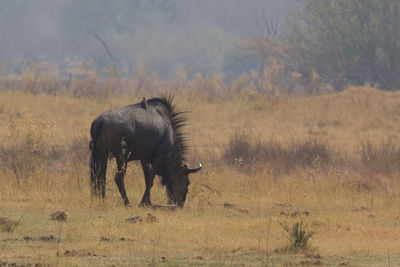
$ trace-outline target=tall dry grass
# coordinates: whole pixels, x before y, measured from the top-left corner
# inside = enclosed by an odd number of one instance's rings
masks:
[[[13,80],[2,80],[0,94],[0,215],[19,221],[13,231],[0,231],[0,260],[9,264],[92,265],[241,265],[268,265],[299,264],[303,261],[315,262],[319,253],[322,264],[361,263],[386,264],[388,255],[393,259],[399,256],[398,240],[400,236],[398,167],[399,93],[383,92],[373,88],[352,87],[342,93],[299,97],[273,96],[255,90],[242,81],[230,86],[224,85],[218,76],[207,78],[198,77],[196,88],[209,88],[198,90],[184,89],[183,83],[170,84],[179,108],[189,111],[190,123],[186,128],[190,146],[189,164],[203,163],[203,170],[192,177],[185,209],[176,212],[156,211],[136,207],[144,190],[143,174],[138,163],[129,163],[126,179],[127,192],[133,204],[133,208],[125,209],[113,180],[115,166],[111,162],[107,175],[107,199],[103,203],[90,196],[88,172],[88,147],[90,122],[100,113],[110,108],[140,101],[142,97],[160,93],[166,89],[143,70],[139,90],[112,71],[107,73],[117,81],[105,77],[70,81],[69,90],[52,92],[43,89],[27,90],[27,88],[45,88],[39,71]],[[286,245],[286,234],[280,225],[294,225],[303,220],[314,234],[310,239],[312,249],[294,257],[282,251]],[[165,189],[156,182],[152,190],[152,203],[166,203]],[[158,218],[158,222],[130,224],[124,219],[134,216],[146,217],[149,212]],[[51,221],[48,215],[55,210],[65,210],[69,216],[66,222]],[[54,84],[68,88],[61,75]],[[46,240],[51,234],[56,238]],[[154,84],[156,91],[149,90]]]
[[[0,89],[28,92],[36,94],[41,93],[52,95],[65,95],[75,97],[86,97],[105,98],[119,96],[131,96],[157,94],[167,91],[174,94],[185,93],[189,91],[200,93],[209,97],[230,97],[246,90],[252,90],[270,96],[317,95],[331,92],[330,87],[323,84],[317,74],[313,74],[309,84],[305,84],[300,73],[288,71],[284,64],[274,61],[261,73],[254,71],[234,77],[226,77],[221,73],[210,73],[205,75],[200,73],[191,73],[190,68],[183,66],[163,79],[158,74],[147,70],[145,66],[139,64],[137,73],[127,73],[120,70],[113,64],[109,67],[99,70],[93,67],[93,60],[86,62],[72,61],[63,72],[54,64],[47,62],[26,62],[19,73],[9,73],[7,63],[4,63],[0,79]]]

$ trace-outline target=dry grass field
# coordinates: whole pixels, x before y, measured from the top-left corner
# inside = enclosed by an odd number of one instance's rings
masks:
[[[155,266],[314,266],[358,266],[362,265],[389,266],[400,264],[400,176],[400,93],[383,92],[372,88],[352,87],[341,93],[306,97],[269,97],[248,89],[229,97],[213,96],[196,92],[178,93],[175,98],[178,108],[188,111],[189,125],[184,129],[188,133],[190,152],[187,162],[192,165],[202,162],[204,167],[201,172],[192,175],[187,199],[183,210],[167,211],[138,207],[144,188],[144,179],[139,163],[129,163],[125,182],[132,207],[125,209],[113,178],[116,164],[111,164],[107,174],[107,197],[104,203],[90,196],[88,169],[89,154],[88,147],[90,122],[100,113],[110,108],[137,102],[144,95],[100,98],[78,97],[5,90],[0,90],[0,217],[7,217],[0,220],[0,266]],[[314,232],[306,249],[290,249],[288,234],[283,226],[291,226],[302,221],[307,233]],[[152,190],[152,203],[166,204],[165,190],[157,181]],[[58,210],[66,212],[68,217],[65,221],[51,220],[49,215]],[[135,223],[127,222],[126,218],[140,216],[145,220]],[[156,220],[148,220],[148,214],[155,216]]]

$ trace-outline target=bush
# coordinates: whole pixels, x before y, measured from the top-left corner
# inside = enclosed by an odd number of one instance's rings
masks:
[[[244,171],[248,171],[257,163],[266,163],[279,172],[288,172],[298,167],[320,169],[328,166],[332,164],[337,153],[333,151],[326,142],[318,138],[303,140],[295,140],[287,145],[283,145],[275,141],[262,142],[259,138],[252,139],[248,134],[241,132],[236,132],[230,139],[229,143],[222,157],[226,163],[234,166],[239,170]]]
[[[314,231],[310,231],[307,227],[303,222],[296,222],[296,223],[291,226],[293,227],[289,227],[289,226],[282,223],[279,223],[287,234],[288,243],[286,247],[285,246],[283,250],[287,252],[296,252],[299,250],[306,250],[310,249],[309,239],[316,233]]]

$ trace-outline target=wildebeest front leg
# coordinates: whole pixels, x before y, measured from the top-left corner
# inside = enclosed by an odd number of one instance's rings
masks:
[[[127,196],[126,197],[126,192],[124,184],[124,176],[126,172],[127,164],[127,162],[123,160],[119,159],[116,160],[117,165],[117,169],[115,177],[115,181],[120,192],[121,196],[124,201],[124,205],[127,206],[131,205],[130,204],[130,203]]]
[[[147,161],[143,160],[141,160],[141,163],[145,179],[145,182],[146,186],[145,190],[140,206],[151,206],[150,194],[150,190],[153,185],[153,183],[155,175],[155,165],[153,164],[151,170]]]

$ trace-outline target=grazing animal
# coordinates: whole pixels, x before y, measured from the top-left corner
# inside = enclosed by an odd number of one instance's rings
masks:
[[[126,206],[130,204],[125,190],[124,181],[128,161],[140,160],[144,175],[146,188],[140,206],[151,206],[150,193],[155,175],[160,175],[162,184],[166,186],[166,190],[169,202],[183,208],[188,190],[189,180],[188,174],[198,172],[202,167],[201,163],[197,168],[190,168],[184,164],[187,147],[182,128],[185,124],[184,112],[179,112],[175,110],[172,97],[145,99],[140,103],[112,109],[101,114],[92,123],[90,132],[91,138],[89,146],[91,151],[90,170],[92,193],[105,199],[105,192],[107,161],[109,157],[115,158],[117,166],[115,181]]]

